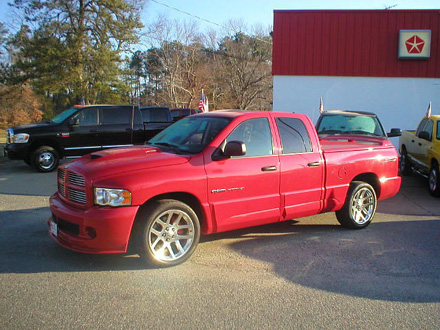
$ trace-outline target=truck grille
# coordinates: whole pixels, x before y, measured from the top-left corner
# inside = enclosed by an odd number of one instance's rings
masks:
[[[75,203],[82,204],[86,204],[87,200],[87,196],[85,188],[85,178],[77,173],[67,171],[63,168],[58,168],[58,191],[60,195],[66,199]]]

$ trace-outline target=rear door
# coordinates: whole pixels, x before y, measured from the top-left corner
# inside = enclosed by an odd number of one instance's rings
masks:
[[[245,143],[247,151],[244,156],[216,161],[207,160],[205,167],[207,172],[209,201],[217,223],[217,231],[224,231],[278,221],[280,217],[280,197],[279,192],[280,176],[279,157],[274,154],[273,139],[269,118],[261,118],[249,119],[239,124],[226,139],[225,143],[229,141],[240,141]]]
[[[132,145],[132,136],[133,132],[131,122],[134,115],[132,106],[111,106],[109,107],[103,107],[99,108],[99,128],[98,139],[102,147],[105,148]]]
[[[301,119],[288,117],[277,117],[276,122],[280,136],[282,149],[280,157],[281,171],[280,191],[284,208],[283,218],[286,220],[318,213],[322,207],[324,176],[325,165],[324,164],[321,151],[313,146],[319,143],[314,136],[310,136],[304,123]],[[315,138],[313,145],[312,138]]]

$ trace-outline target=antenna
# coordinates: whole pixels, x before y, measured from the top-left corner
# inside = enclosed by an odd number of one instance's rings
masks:
[[[385,10],[388,10],[398,6],[398,4],[393,4],[395,5],[387,6],[386,5]]]

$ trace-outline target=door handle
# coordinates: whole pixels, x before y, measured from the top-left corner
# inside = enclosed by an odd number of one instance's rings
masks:
[[[89,131],[93,133],[97,133],[100,131],[97,129],[93,129]]]
[[[316,167],[320,165],[320,161],[316,161],[318,162],[314,162],[308,163],[308,167]]]
[[[264,171],[276,171],[277,169],[277,167],[275,166],[268,166],[266,167],[262,167],[261,170]]]

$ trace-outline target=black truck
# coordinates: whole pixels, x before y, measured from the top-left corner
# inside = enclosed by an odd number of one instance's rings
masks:
[[[20,159],[41,172],[49,172],[55,169],[62,158],[75,158],[101,149],[134,145],[144,143],[173,122],[169,109],[164,107],[146,107],[140,108],[130,105],[92,105],[90,106],[75,106],[66,110],[49,121],[22,125],[7,129],[6,145],[4,149],[4,155],[11,159]]]

